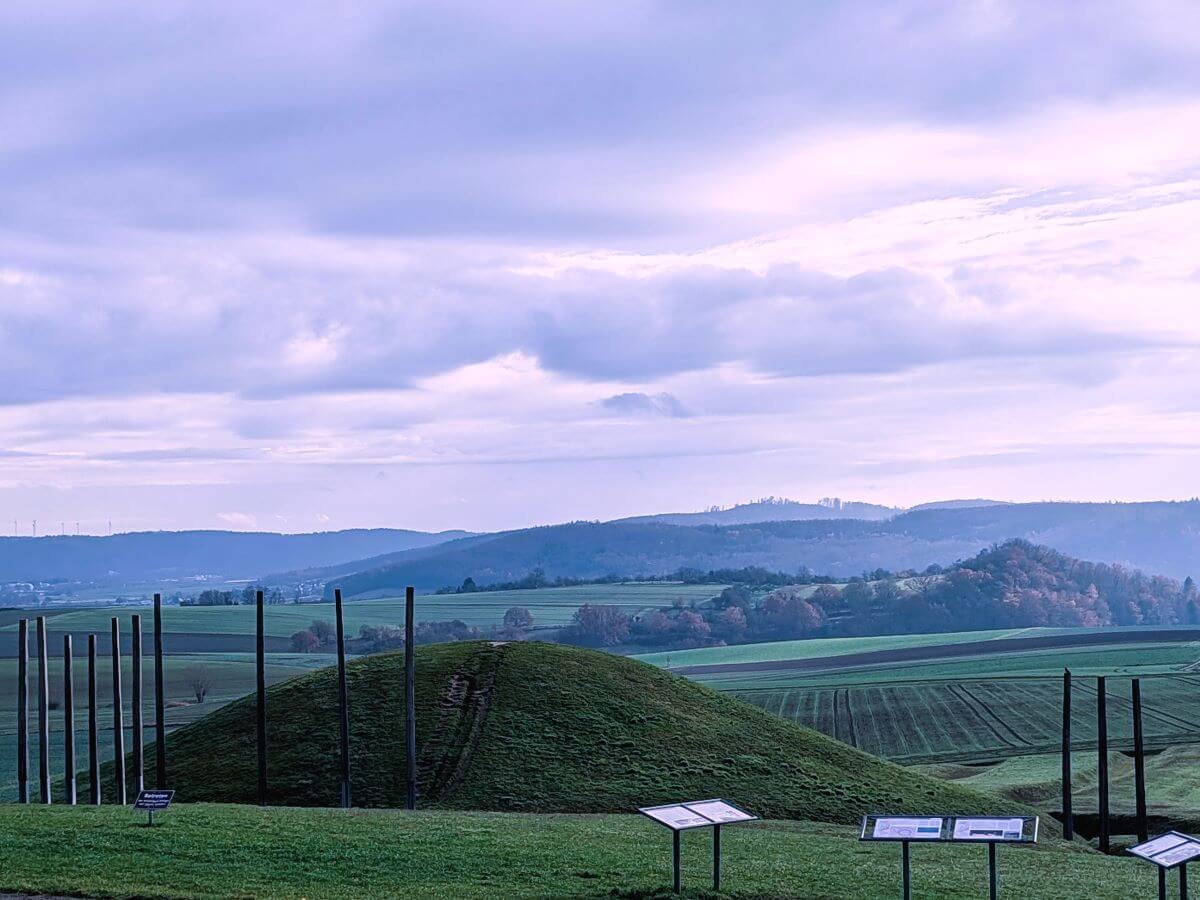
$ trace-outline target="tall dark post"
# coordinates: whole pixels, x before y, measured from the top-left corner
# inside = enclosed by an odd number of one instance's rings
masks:
[[[1068,840],[1073,839],[1072,787],[1072,742],[1071,731],[1072,699],[1071,676],[1069,669],[1064,669],[1063,682],[1062,745],[1062,818],[1064,838]]]
[[[1187,863],[1185,862],[1179,866],[1179,897],[1183,900],[1188,900],[1189,893],[1187,875]]]
[[[136,614],[131,616],[131,670],[132,692],[131,698],[132,708],[133,792],[135,799],[144,789],[143,705],[142,687],[142,640],[141,617]]]
[[[910,846],[908,841],[902,841],[902,894],[903,900],[911,900],[911,875],[910,852]]]
[[[161,604],[161,594],[155,593],[154,598],[154,632],[155,702],[156,756],[156,788],[166,790],[165,709]]]
[[[123,706],[120,659],[119,619],[114,616],[111,620],[111,646],[113,698],[114,769],[116,792],[116,802],[120,805],[127,805],[124,742]]]
[[[267,792],[266,693],[265,671],[264,594],[262,590],[256,592],[257,622],[257,652],[256,656],[257,684],[256,723],[258,780],[257,791],[258,805],[266,806]]]
[[[342,599],[341,589],[335,589],[335,611],[338,660],[338,679],[340,720],[341,782],[341,806],[348,809],[351,805],[349,737],[349,715]]]
[[[97,677],[97,643],[95,634],[89,634],[88,639],[88,741],[89,763],[89,803],[97,806],[101,804],[100,773],[98,742]]]
[[[38,688],[39,748],[39,768],[40,802],[47,804],[51,803],[49,760],[49,700],[48,677],[48,654],[45,616],[39,616],[36,621],[39,663]]]
[[[18,685],[17,706],[18,712],[17,729],[18,759],[17,763],[18,779],[18,802],[24,804],[29,803],[28,771],[28,619],[20,619],[18,627]]]
[[[415,653],[414,630],[414,588],[410,585],[406,590],[405,655],[405,688],[406,716],[405,720],[407,809],[415,811],[417,795],[415,712]]]
[[[1104,853],[1109,853],[1109,798],[1108,753],[1105,677],[1101,676],[1097,679],[1098,784],[1099,850]]]
[[[1143,733],[1140,679],[1134,678],[1132,682],[1132,703],[1135,764],[1135,795],[1137,826],[1139,844],[1148,840],[1148,830],[1146,802]]]
[[[721,825],[718,824],[713,827],[713,889],[716,893],[720,891],[721,873]]]
[[[75,747],[75,726],[73,678],[72,637],[68,633],[64,638],[64,767],[65,773],[64,786],[66,804],[75,805],[77,800]]]
[[[998,900],[998,878],[996,854],[996,845],[993,841],[988,843],[989,853],[989,896],[990,900]]]

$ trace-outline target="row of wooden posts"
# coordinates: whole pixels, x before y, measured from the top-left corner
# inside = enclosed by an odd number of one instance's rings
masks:
[[[1097,782],[1098,842],[1100,851],[1108,853],[1110,847],[1110,818],[1109,795],[1107,694],[1105,676],[1096,679],[1097,705]],[[1139,842],[1148,840],[1148,830],[1140,678],[1132,678],[1131,683],[1131,700],[1133,725],[1136,828]],[[1062,821],[1065,837],[1070,839],[1074,836],[1075,826],[1072,805],[1072,742],[1071,721],[1072,699],[1072,675],[1068,668],[1063,675],[1062,731]]]
[[[406,589],[405,656],[406,809],[417,808],[415,708],[414,593],[412,586]],[[257,800],[260,806],[268,803],[267,721],[265,662],[265,607],[263,591],[256,592],[256,712]],[[339,701],[340,803],[345,809],[351,806],[350,720],[341,589],[335,591],[335,606]],[[49,712],[48,648],[45,616],[36,619],[38,665],[39,793],[40,803],[52,803],[49,752]],[[21,619],[18,628],[18,802],[29,803],[29,762],[28,619]],[[144,789],[144,771],[141,616],[134,613],[131,623],[132,691],[132,760],[134,797]],[[119,619],[111,618],[112,689],[116,803],[127,804]],[[160,594],[154,594],[155,736],[155,787],[167,789],[163,644]],[[64,778],[66,802],[74,806],[77,802],[72,635],[64,635]],[[89,804],[102,804],[98,742],[96,634],[88,634],[88,708]]]

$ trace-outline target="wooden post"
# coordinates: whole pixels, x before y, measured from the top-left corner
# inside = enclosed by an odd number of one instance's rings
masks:
[[[49,760],[49,699],[48,676],[48,654],[45,616],[40,616],[36,619],[39,663],[38,690],[39,746],[39,768],[40,802],[47,804],[51,803]]]
[[[1132,704],[1135,765],[1135,795],[1138,842],[1143,843],[1148,840],[1148,832],[1144,759],[1144,749],[1140,679],[1134,678],[1132,682]]]
[[[1109,798],[1108,753],[1106,704],[1106,685],[1104,675],[1097,678],[1098,787],[1099,850],[1104,853],[1108,853],[1110,849],[1109,838]]]
[[[114,617],[111,620],[111,643],[113,707],[114,761],[114,771],[116,790],[116,802],[120,805],[127,805],[124,742],[123,706],[120,660],[120,639],[118,618]]]
[[[65,801],[68,805],[76,805],[77,796],[75,749],[75,724],[73,682],[72,637],[68,633],[64,638],[64,763],[65,777],[64,781]]]
[[[29,803],[28,767],[28,619],[20,619],[18,626],[18,684],[17,707],[18,711],[17,730],[18,758],[17,762],[18,782],[18,802],[24,804]]]
[[[132,708],[133,794],[135,799],[144,789],[143,705],[142,686],[142,632],[140,615],[134,614],[131,618],[131,670],[132,692],[131,698]]]
[[[100,772],[98,741],[97,678],[97,643],[95,634],[89,634],[88,639],[88,737],[89,759],[89,802],[93,805],[101,805]]]
[[[340,801],[343,808],[350,808],[351,804],[349,736],[349,716],[342,598],[341,588],[335,590],[335,611],[338,660],[338,682],[340,719],[341,789]]]
[[[416,810],[417,794],[415,711],[415,654],[414,631],[414,588],[410,585],[406,590],[405,655],[405,698],[406,706],[405,729],[406,755],[406,793],[407,809]]]
[[[256,687],[256,727],[258,780],[257,787],[257,797],[259,806],[265,806],[267,798],[266,690],[265,673],[264,594],[262,590],[256,592],[257,632],[256,657]]]
[[[155,690],[156,768],[156,788],[166,789],[165,710],[162,628],[161,605],[161,594],[157,593],[154,596],[154,636]]]
[[[681,831],[673,829],[673,892],[677,895],[681,893]]]
[[[713,827],[713,888],[714,892],[720,892],[721,877],[721,825],[718,824]]]
[[[1069,669],[1064,669],[1063,682],[1062,743],[1062,797],[1063,831],[1065,839],[1070,840],[1074,837],[1072,803],[1072,768],[1071,703],[1072,699],[1071,676]]]

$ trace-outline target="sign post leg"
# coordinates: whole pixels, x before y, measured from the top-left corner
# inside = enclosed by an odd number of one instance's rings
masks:
[[[673,830],[673,890],[675,894],[681,894],[681,832],[677,830]]]
[[[1167,900],[1166,871],[1163,867],[1158,867],[1158,892],[1159,900]]]
[[[148,827],[153,827],[153,810],[147,810],[148,816]]]
[[[910,849],[908,841],[902,841],[902,886],[903,900],[911,900],[911,882],[910,859]]]
[[[1179,866],[1179,893],[1181,900],[1187,900],[1188,896],[1187,871],[1186,863]]]
[[[990,900],[997,900],[998,896],[998,882],[997,863],[996,844],[990,841],[988,845],[989,853],[989,894]]]
[[[714,891],[720,892],[721,872],[721,827],[719,824],[714,826],[713,831],[713,877]]]

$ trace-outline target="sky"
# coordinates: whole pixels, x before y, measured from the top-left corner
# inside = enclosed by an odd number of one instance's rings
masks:
[[[828,495],[900,506],[950,497],[1124,500],[1187,498],[1200,493],[1200,11],[1195,2],[700,2],[260,3],[7,2],[0,6],[0,515],[1,533],[51,533],[193,528],[300,531],[372,526],[485,530],[727,505],[770,495],[812,500]]]

